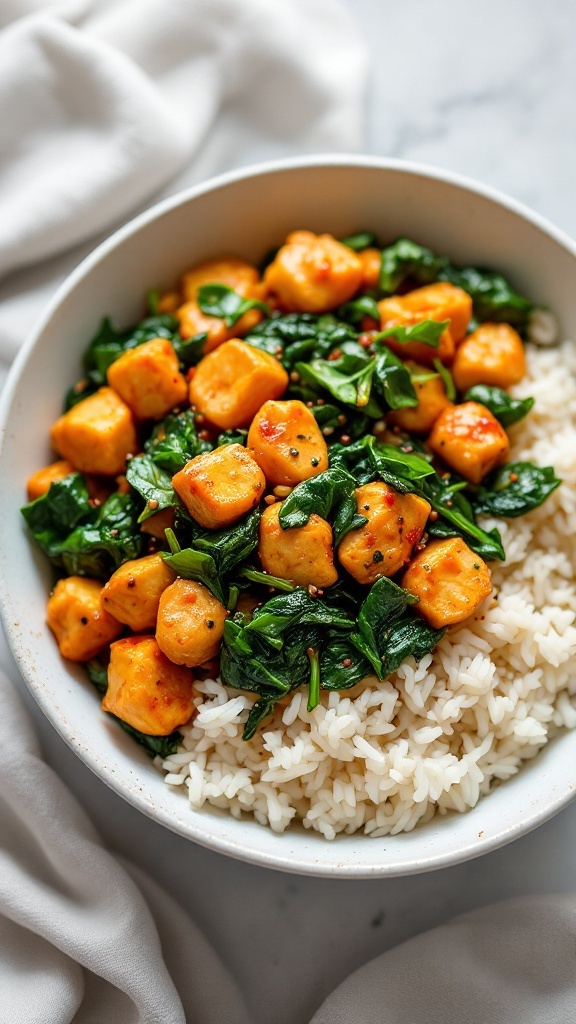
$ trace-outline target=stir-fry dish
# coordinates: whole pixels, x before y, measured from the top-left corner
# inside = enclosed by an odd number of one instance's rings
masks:
[[[86,663],[103,705],[137,740],[163,759],[174,753],[206,697],[206,678],[246,696],[240,717],[244,744],[253,743],[298,690],[309,721],[333,693],[385,681],[407,662],[415,667],[434,651],[446,633],[484,610],[492,598],[491,567],[507,557],[497,520],[521,517],[540,506],[561,484],[552,467],[510,457],[510,430],[531,414],[534,399],[509,393],[526,376],[525,342],[534,307],[495,272],[459,267],[405,237],[382,249],[368,232],[342,240],[298,229],[258,268],[233,255],[217,258],[188,269],[173,292],[148,294],[149,315],[134,327],[121,331],[106,318],[84,355],[84,376],[66,395],[64,412],[51,428],[51,441],[58,460],[33,474],[23,515],[32,535],[56,569],[57,579],[48,601],[47,620],[64,658]]]

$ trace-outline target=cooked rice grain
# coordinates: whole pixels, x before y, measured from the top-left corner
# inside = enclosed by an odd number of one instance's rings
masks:
[[[520,397],[533,395],[537,401],[529,418],[511,429],[512,457],[554,466],[564,483],[541,508],[520,519],[499,522],[507,555],[506,564],[491,563],[494,592],[471,620],[450,630],[434,653],[425,656],[417,666],[411,658],[385,683],[372,677],[346,692],[323,692],[321,704],[309,714],[303,692],[295,692],[251,742],[242,741],[243,724],[256,697],[226,688],[213,679],[198,684],[198,714],[182,731],[184,739],[176,754],[161,763],[167,784],[186,786],[191,804],[198,809],[206,803],[228,810],[237,818],[245,811],[280,833],[295,819],[329,839],[361,829],[372,838],[407,831],[438,813],[469,810],[496,782],[508,779],[560,729],[576,727],[575,680],[572,660],[576,652],[576,537],[576,346],[567,343],[552,349],[527,348],[529,375],[513,392]]]

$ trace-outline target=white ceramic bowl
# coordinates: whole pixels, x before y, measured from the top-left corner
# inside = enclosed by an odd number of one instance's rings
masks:
[[[97,775],[130,803],[176,832],[217,851],[261,865],[313,875],[364,877],[414,873],[453,864],[493,849],[529,831],[563,808],[574,795],[576,780],[576,732],[559,736],[517,775],[463,815],[440,816],[409,834],[373,840],[362,835],[342,836],[332,843],[309,831],[292,829],[280,836],[248,819],[240,821],[213,809],[192,810],[183,792],[167,786],[148,758],[98,707],[96,696],[83,671],[62,660],[44,621],[50,570],[27,536],[18,508],[23,503],[27,476],[51,458],[47,429],[60,412],[63,392],[80,374],[80,355],[105,313],[122,326],[142,316],[144,292],[151,286],[169,287],[185,266],[225,252],[236,252],[257,262],[292,229],[307,228],[343,236],[368,228],[387,241],[404,234],[449,255],[454,262],[491,266],[509,275],[517,288],[554,309],[564,335],[576,337],[576,245],[536,215],[490,190],[441,171],[377,158],[333,156],[301,159],[241,170],[175,196],[135,219],[97,248],[63,284],[18,358],[5,389],[1,408],[0,519],[5,534],[0,559],[2,617],[10,645],[33,695],[60,735]]]

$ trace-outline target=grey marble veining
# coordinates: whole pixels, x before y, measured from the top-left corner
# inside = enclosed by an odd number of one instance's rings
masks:
[[[36,719],[46,757],[79,798],[110,847],[139,863],[180,900],[203,928],[243,988],[256,1024],[305,1024],[326,994],[353,969],[391,946],[466,909],[512,895],[573,889],[576,885],[576,804],[526,838],[484,858],[432,874],[402,879],[351,882],[301,878],[256,868],[207,852],[151,822],[113,794],[78,761],[27,697]],[[373,58],[367,143],[368,152],[426,162],[466,174],[510,193],[576,236],[576,62],[574,58],[576,7],[574,0],[555,0],[545,7],[539,0],[409,0],[401,6],[386,0],[348,0],[364,27]]]

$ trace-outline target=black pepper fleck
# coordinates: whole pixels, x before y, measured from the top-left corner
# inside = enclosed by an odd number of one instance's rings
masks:
[[[373,555],[373,561],[376,563],[382,562],[384,557],[381,551],[380,550],[376,550]]]

